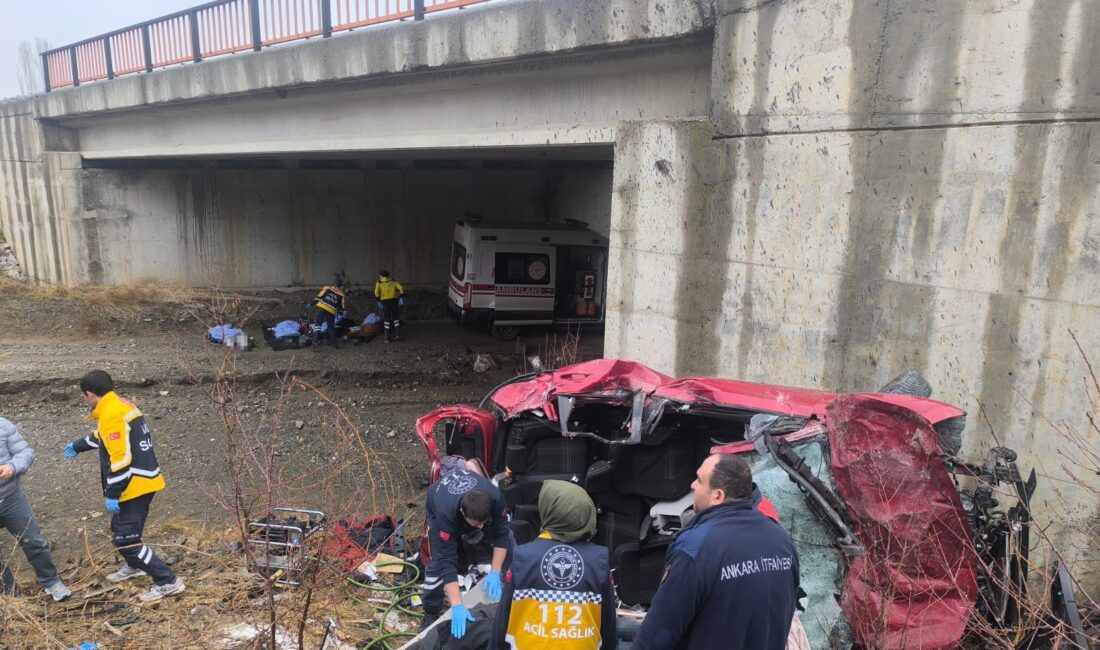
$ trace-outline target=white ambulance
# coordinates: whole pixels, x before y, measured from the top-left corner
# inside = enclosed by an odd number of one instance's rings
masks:
[[[602,323],[604,319],[608,252],[608,239],[590,230],[585,223],[571,220],[567,223],[512,223],[467,220],[457,222],[452,250],[448,296],[448,310],[462,321],[488,323],[497,337],[506,340],[516,338],[522,327],[536,325]]]

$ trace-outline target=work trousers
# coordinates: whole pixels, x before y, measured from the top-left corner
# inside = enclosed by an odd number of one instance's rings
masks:
[[[398,297],[392,299],[382,300],[382,316],[384,324],[384,333],[387,340],[394,338],[400,339],[400,307]]]
[[[428,565],[425,570],[425,580],[421,587],[424,611],[428,616],[437,617],[442,614],[445,608],[449,606],[445,601],[444,584],[442,578],[442,571],[437,559],[437,555],[433,553]],[[494,547],[481,535],[481,541],[475,544],[470,544],[463,541],[460,545],[457,570],[459,574],[466,572],[468,566],[474,564],[490,564]],[[515,541],[514,537],[510,535],[509,545],[501,571],[503,577],[510,568]]]
[[[335,343],[335,324],[336,316],[320,308],[317,308],[317,313],[312,331],[312,336],[314,345],[319,344],[321,337],[328,338],[329,343]],[[326,331],[321,331],[322,324],[327,324]]]
[[[150,493],[120,503],[120,512],[111,518],[111,527],[114,545],[129,567],[143,571],[152,577],[155,584],[159,586],[170,584],[175,581],[176,577],[173,571],[159,559],[151,549],[143,543],[142,537],[145,524],[154,493]]]
[[[42,587],[48,587],[59,581],[58,573],[53,561],[50,549],[43,536],[29,501],[21,489],[18,488],[0,502],[0,524],[15,536],[19,545],[35,572],[37,580]],[[6,590],[10,590],[6,566],[2,580]]]

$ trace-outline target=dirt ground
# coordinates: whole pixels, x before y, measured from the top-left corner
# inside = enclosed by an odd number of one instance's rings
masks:
[[[417,319],[415,310],[403,328],[404,341],[386,345],[381,339],[332,349],[275,352],[264,344],[258,326],[298,315],[303,294],[271,294],[247,297],[244,301],[186,293],[165,297],[163,291],[99,294],[33,292],[7,282],[0,285],[0,415],[17,424],[36,451],[36,462],[22,482],[61,566],[69,566],[110,539],[95,459],[89,453],[69,462],[61,454],[65,444],[89,432],[88,407],[77,387],[78,378],[89,369],[105,369],[114,377],[120,394],[136,403],[146,415],[168,486],[154,501],[150,536],[175,526],[217,530],[231,525],[230,513],[213,498],[226,482],[225,431],[208,391],[224,360],[225,350],[202,339],[214,311],[256,311],[245,328],[257,342],[254,351],[232,352],[239,393],[235,409],[243,420],[268,417],[279,392],[279,375],[289,371],[342,407],[369,446],[400,461],[408,499],[419,500],[426,474],[425,454],[412,428],[417,417],[442,404],[477,402],[491,388],[523,368],[524,355],[554,341],[561,333],[536,331],[521,342],[499,342],[483,331],[466,329],[442,318]],[[335,461],[324,456],[319,410],[329,410],[312,391],[295,390],[284,400],[285,443],[278,446],[278,462],[321,473]],[[20,583],[34,591],[33,576],[9,535],[0,533],[0,554],[11,561]],[[581,336],[579,359],[598,357],[602,344],[599,333]],[[490,353],[497,366],[481,374],[471,370],[477,353]],[[108,544],[95,560],[109,567],[118,563]]]

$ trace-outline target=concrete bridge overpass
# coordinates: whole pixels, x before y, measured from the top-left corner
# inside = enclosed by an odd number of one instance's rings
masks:
[[[702,119],[708,114],[713,8],[704,3],[626,2],[508,2],[499,0],[415,23],[403,23],[59,90],[7,106],[13,150],[33,151],[37,161],[13,171],[12,176],[36,175],[16,204],[3,223],[25,265],[37,279],[70,283],[156,280],[244,287],[318,283],[340,268],[365,281],[386,265],[412,283],[439,283],[444,276],[435,261],[448,255],[453,221],[471,212],[498,219],[542,220],[572,215],[610,232],[611,164],[616,131],[625,121]]]
[[[1094,493],[1066,482],[1065,459],[1078,455],[1062,433],[1068,427],[1098,442],[1086,417],[1085,367],[1069,331],[1090,351],[1100,350],[1100,44],[1100,4],[1067,0],[975,1],[809,0],[519,0],[488,3],[455,14],[81,86],[1,105],[0,224],[35,279],[69,283],[156,280],[246,286],[319,283],[337,268],[366,279],[382,264],[415,283],[443,283],[452,222],[467,212],[526,222],[577,216],[608,232],[612,245],[606,354],[644,361],[666,372],[723,375],[849,390],[872,389],[907,367],[923,371],[944,399],[968,409],[975,430],[990,430],[1052,478],[1040,496],[1075,522],[1100,516]]]

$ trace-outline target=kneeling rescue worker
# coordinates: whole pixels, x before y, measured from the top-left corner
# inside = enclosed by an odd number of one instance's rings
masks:
[[[513,542],[508,523],[505,503],[497,487],[489,480],[467,469],[459,469],[445,475],[428,489],[426,503],[427,531],[431,555],[422,587],[424,594],[424,613],[423,628],[430,626],[443,612],[444,595],[450,607],[452,637],[457,638],[464,636],[468,622],[475,621],[462,601],[458,578],[461,559],[467,549],[473,551],[491,544],[491,569],[483,583],[483,588],[492,600],[500,599],[502,591],[502,571],[506,570]]]
[[[314,299],[314,305],[317,311],[315,321],[312,330],[312,343],[316,347],[322,334],[331,345],[336,346],[335,321],[337,316],[346,309],[346,297],[342,288],[343,280],[340,276],[336,276],[331,284],[323,287]],[[322,333],[322,326],[326,327]]]
[[[538,505],[543,531],[535,541],[517,547],[510,572],[511,580],[505,585],[501,606],[496,618],[490,647],[495,649],[530,650],[548,648],[567,650],[615,649],[616,645],[616,610],[611,581],[608,549],[587,541],[597,532],[596,508],[586,490],[568,481],[548,480],[542,484]]]

